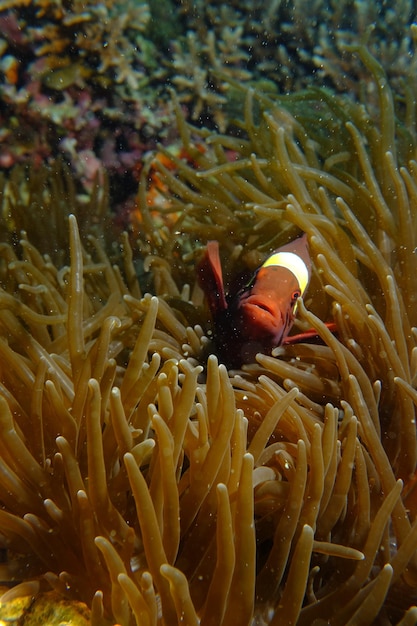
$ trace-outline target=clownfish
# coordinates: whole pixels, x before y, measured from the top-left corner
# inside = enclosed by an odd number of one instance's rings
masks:
[[[244,363],[254,362],[256,353],[260,352],[267,353],[284,342],[293,325],[297,306],[297,299],[303,295],[309,283],[311,272],[311,264],[307,240],[307,236],[304,234],[298,238],[274,251],[255,272],[248,282],[234,292],[226,293],[224,285],[218,245],[218,241],[209,241],[204,255],[198,266],[198,281],[205,294],[213,321],[213,338],[215,351],[221,361],[230,367],[238,367]]]

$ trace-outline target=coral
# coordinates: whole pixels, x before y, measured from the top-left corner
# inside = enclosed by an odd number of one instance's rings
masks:
[[[392,7],[381,1],[375,2],[344,0],[336,4],[321,0],[288,2],[233,2],[226,5],[216,1],[208,3],[198,0],[195,2],[183,2],[180,9],[188,31],[186,37],[178,37],[174,45],[174,81],[178,89],[180,100],[187,102],[191,99],[195,107],[192,114],[196,120],[202,113],[213,116],[217,124],[218,107],[225,109],[223,94],[227,93],[229,77],[256,85],[268,85],[269,90],[281,93],[297,91],[319,82],[343,92],[350,93],[352,97],[361,98],[364,87],[371,89],[372,85],[362,67],[350,50],[351,43],[364,41],[373,55],[383,66],[399,94],[404,94],[403,82],[410,72],[410,62],[413,45],[408,29],[416,18],[416,11],[413,1],[405,0]],[[203,102],[209,111],[201,109]]]
[[[51,592],[37,596],[36,584],[31,587],[28,585],[27,589],[28,595],[14,598],[1,604],[0,609],[0,619],[11,626],[23,623],[27,626],[36,626],[43,624],[50,626],[69,623],[73,626],[88,626],[90,623],[90,612],[84,603],[64,600],[57,593]]]
[[[336,5],[322,0],[289,2],[231,2],[226,6],[215,0],[211,2],[119,2],[55,2],[51,0],[1,0],[0,5],[0,168],[7,170],[17,163],[46,163],[62,156],[73,169],[79,194],[86,198],[92,194],[95,174],[108,170],[113,209],[119,222],[130,228],[129,217],[134,201],[138,165],[160,141],[166,146],[177,139],[171,92],[174,86],[186,114],[198,125],[206,125],[221,131],[233,131],[235,113],[241,103],[232,82],[244,83],[258,90],[279,94],[304,88],[320,82],[370,106],[373,86],[351,47],[356,41],[365,41],[374,56],[383,65],[399,99],[406,100],[409,96],[408,84],[415,79],[415,64],[410,63],[414,44],[408,26],[417,18],[412,0],[404,0],[390,8],[387,3],[344,0]]]
[[[101,82],[106,88],[106,80],[118,84],[124,83],[124,89],[136,91],[137,86],[144,78],[144,70],[137,65],[141,57],[137,53],[140,42],[139,33],[143,32],[149,19],[149,9],[145,2],[129,2],[124,4],[122,10],[119,2],[86,3],[73,0],[66,4],[39,0],[22,3],[1,3],[0,9],[3,13],[3,23],[9,26],[3,29],[3,40],[7,42],[9,50],[14,51],[21,46],[25,47],[27,54],[33,54],[38,60],[36,67],[37,78],[47,86],[60,91],[77,82],[82,85],[86,79]],[[16,29],[21,34],[16,37]]]
[[[243,32],[241,28],[233,29],[224,26],[218,41],[214,31],[209,31],[205,40],[200,41],[194,31],[188,31],[186,39],[186,50],[179,40],[173,42],[173,59],[172,63],[174,74],[173,81],[182,102],[190,103],[192,120],[202,120],[209,114],[220,131],[225,131],[229,120],[226,112],[223,108],[227,101],[226,95],[229,85],[224,79],[225,75],[240,80],[249,80],[251,74],[245,67],[249,55],[238,46]],[[216,77],[216,72],[221,74]]]
[[[364,47],[358,52],[378,92],[378,116],[348,99],[322,90],[279,101],[241,88],[244,107],[238,137],[190,127],[177,110],[184,150],[180,157],[169,152],[142,169],[139,197],[143,221],[139,244],[145,258],[139,281],[126,235],[118,259],[110,261],[97,237],[80,238],[76,219],[60,206],[60,230],[69,227],[69,260],[44,255],[29,241],[33,228],[17,242],[14,230],[0,248],[0,529],[0,545],[9,551],[1,576],[19,584],[4,599],[12,598],[47,583],[63,597],[81,599],[90,605],[92,624],[245,624],[264,623],[405,624],[414,622],[417,585],[416,417],[417,169],[415,163],[415,109],[403,114],[403,125],[395,124],[394,98],[383,71]],[[269,251],[301,230],[307,233],[315,271],[306,299],[299,304],[299,329],[314,327],[323,342],[282,347],[239,370],[229,372],[210,351],[210,321],[194,274],[200,246],[213,237],[220,242],[227,272],[239,266],[256,267]],[[163,227],[154,223],[144,184],[153,167],[167,201],[161,209]],[[8,222],[18,224],[15,208],[25,203],[14,200],[9,205]],[[330,317],[337,323],[335,336],[323,323]],[[153,294],[142,292],[147,273]],[[33,205],[32,220],[43,209]]]
[[[73,168],[80,195],[90,196],[97,171],[102,175],[106,169],[111,181],[115,180],[114,190],[120,205],[135,188],[134,169],[144,153],[155,146],[158,139],[164,136],[164,125],[170,117],[170,104],[160,101],[152,86],[158,79],[156,49],[145,33],[149,20],[149,9],[145,2],[74,2],[62,3],[34,0],[24,3],[0,3],[0,22],[2,29],[0,70],[2,77],[0,92],[2,130],[0,148],[0,166],[9,168],[16,163],[42,163],[52,161],[61,155]]]

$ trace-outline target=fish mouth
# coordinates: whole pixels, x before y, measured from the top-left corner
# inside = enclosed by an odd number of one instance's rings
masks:
[[[262,327],[266,333],[275,333],[277,328],[281,326],[281,321],[273,307],[273,306],[264,300],[253,297],[250,297],[241,304],[241,310],[248,327],[259,327],[259,331]]]
[[[276,321],[276,314],[271,305],[264,300],[251,296],[241,303],[241,308],[251,311],[255,312],[258,310],[268,314]]]
[[[257,340],[265,344],[265,342],[273,347],[281,343],[285,330],[285,321],[280,313],[269,299],[261,298],[257,296],[250,296],[240,303],[240,308],[242,319],[244,337],[249,340]]]

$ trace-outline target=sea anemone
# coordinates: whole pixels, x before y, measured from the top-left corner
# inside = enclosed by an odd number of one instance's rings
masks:
[[[178,114],[183,143],[193,162],[176,159],[176,174],[159,160],[154,164],[169,191],[168,209],[177,219],[156,230],[146,202],[145,167],[139,196],[143,218],[140,249],[148,254],[144,269],[151,269],[153,295],[141,292],[128,239],[124,237],[118,264],[112,264],[97,238],[88,237],[82,246],[75,217],[68,217],[70,256],[67,267],[38,252],[25,234],[18,243],[4,243],[0,249],[0,430],[0,539],[9,556],[2,569],[4,580],[46,582],[62,596],[84,600],[91,608],[91,623],[219,625],[240,624],[410,624],[416,622],[417,530],[414,479],[417,458],[415,417],[417,368],[416,329],[417,166],[415,162],[415,105],[396,126],[393,98],[383,72],[363,47],[357,50],[379,89],[379,118],[374,123],[364,108],[323,91],[277,101],[247,91],[243,120],[232,137],[191,129]],[[307,232],[315,270],[307,298],[299,307],[299,330],[314,327],[322,341],[277,348],[272,355],[257,355],[257,362],[232,373],[210,353],[210,322],[194,277],[199,244],[216,237],[229,261],[227,272],[240,264],[249,267],[299,230]],[[5,598],[34,591],[22,581]],[[324,322],[335,321],[338,332],[332,334]]]

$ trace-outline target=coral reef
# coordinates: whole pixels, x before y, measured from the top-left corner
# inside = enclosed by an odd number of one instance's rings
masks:
[[[382,69],[363,46],[357,51],[378,93],[378,116],[347,98],[322,90],[278,101],[241,88],[244,111],[238,136],[191,128],[177,110],[186,159],[165,152],[175,171],[160,158],[142,168],[139,195],[142,223],[139,246],[152,279],[152,295],[143,293],[126,235],[117,264],[110,261],[97,237],[80,238],[76,218],[61,212],[61,231],[68,226],[70,258],[65,262],[40,253],[30,241],[31,230],[16,242],[14,209],[25,201],[9,203],[9,240],[0,245],[0,501],[0,541],[9,558],[1,567],[2,580],[19,583],[2,600],[33,592],[33,579],[67,597],[84,600],[91,608],[92,624],[276,624],[410,624],[416,621],[417,578],[416,467],[417,344],[416,321],[417,175],[414,105],[396,125],[393,95]],[[315,271],[305,302],[300,302],[299,328],[315,327],[323,342],[319,345],[302,343],[276,349],[273,355],[257,355],[257,363],[229,372],[210,351],[210,321],[194,276],[199,249],[210,237],[219,240],[227,272],[239,266],[256,267],[269,251],[301,230],[307,233]],[[153,167],[161,184],[163,226],[156,227],[147,199],[146,181]],[[334,319],[338,333],[332,335],[323,321]]]
[[[366,40],[369,49],[386,71],[398,97],[406,100],[410,81],[415,80],[415,65],[411,61],[414,43],[408,27],[417,18],[414,3],[410,0],[394,3],[344,0],[336,4],[322,0],[310,1],[232,2],[225,6],[218,2],[159,1],[97,2],[38,0],[0,0],[0,168],[6,170],[17,163],[45,163],[62,156],[72,169],[78,192],[85,200],[91,195],[96,175],[106,170],[109,177],[113,211],[127,228],[134,201],[138,168],[144,156],[160,142],[167,146],[175,140],[176,130],[170,88],[174,86],[184,110],[197,124],[216,127],[222,132],[232,127],[239,99],[230,81],[244,82],[258,89],[281,94],[321,83],[370,104],[373,87],[352,49],[354,42]]]
[[[164,137],[166,120],[171,119],[169,102],[161,100],[153,86],[158,80],[157,50],[145,35],[150,16],[147,2],[79,2],[75,0],[64,4],[39,0],[27,2],[0,2],[1,52],[0,118],[1,122],[0,166],[6,170],[16,163],[38,164],[55,160],[59,155],[72,167],[79,195],[89,198],[96,177],[106,171],[111,180],[112,196],[121,207],[124,200],[134,193],[136,186],[135,169],[146,151],[155,147],[157,140]]]
[[[293,92],[320,83],[357,98],[363,97],[363,91],[372,90],[372,83],[351,49],[352,44],[365,43],[373,55],[385,69],[398,94],[405,94],[403,80],[410,73],[413,44],[409,28],[417,16],[415,4],[410,0],[395,3],[343,0],[336,4],[326,0],[285,2],[280,0],[268,2],[231,2],[226,6],[217,0],[209,3],[199,0],[192,2],[185,0],[180,7],[187,30],[186,36],[177,38],[174,44],[174,81],[182,102],[193,102],[193,119],[199,119],[203,115],[203,124],[210,115],[222,130],[225,126],[226,110],[232,106],[228,102],[229,78],[247,82],[257,87],[280,93]]]

